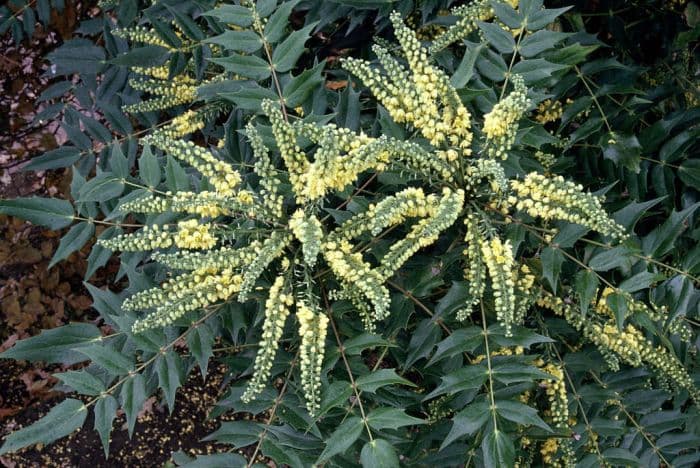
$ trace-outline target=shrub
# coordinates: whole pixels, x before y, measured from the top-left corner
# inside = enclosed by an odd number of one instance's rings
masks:
[[[244,465],[247,461],[233,451],[249,445],[279,465],[362,464],[366,466],[429,465],[693,465],[700,436],[690,418],[697,412],[696,330],[697,299],[689,267],[664,263],[698,205],[694,193],[655,230],[643,221],[647,211],[658,203],[606,185],[589,164],[619,164],[622,171],[637,170],[649,145],[660,145],[684,118],[691,128],[663,144],[679,160],[695,132],[689,116],[660,125],[655,135],[635,137],[640,122],[624,112],[649,102],[618,100],[624,78],[599,88],[595,83],[609,69],[636,73],[613,59],[595,57],[596,39],[584,33],[562,32],[565,8],[543,9],[541,1],[490,2],[479,0],[452,9],[449,17],[426,5],[421,13],[432,21],[413,30],[405,22],[410,5],[381,6],[374,21],[389,30],[368,50],[329,63],[304,50],[313,33],[337,26],[336,17],[324,18],[321,5],[270,1],[202,8],[180,4],[146,10],[142,23],[112,32],[131,41],[131,49],[111,61],[110,70],[129,68],[129,92],[150,97],[122,99],[121,108],[149,129],[137,142],[113,142],[89,180],[75,172],[72,190],[74,201],[25,199],[0,201],[0,211],[57,229],[68,227],[54,260],[59,261],[90,240],[98,224],[110,226],[96,242],[94,262],[118,250],[129,288],[119,294],[89,286],[109,336],[91,324],[70,324],[18,343],[2,357],[89,365],[57,376],[85,398],[64,400],[43,419],[8,436],[0,453],[65,436],[83,424],[90,407],[107,454],[112,421],[121,406],[131,430],[147,396],[160,391],[172,412],[176,391],[196,364],[204,376],[215,347],[235,351],[230,367],[237,378],[213,413],[250,413],[254,418],[223,423],[209,438],[232,446],[231,452],[191,460],[179,453],[175,462]],[[694,186],[694,160],[687,159],[681,181]],[[305,25],[288,22],[294,8],[306,12]],[[580,148],[591,148],[592,162],[572,158]],[[351,21],[368,20],[367,12],[350,10]],[[374,2],[348,2],[375,8]]]

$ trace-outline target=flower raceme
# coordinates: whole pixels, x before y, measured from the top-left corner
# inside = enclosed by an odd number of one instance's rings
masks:
[[[385,283],[419,250],[431,247],[446,233],[464,240],[463,271],[470,295],[457,315],[465,320],[476,305],[490,305],[509,337],[515,325],[522,323],[537,296],[536,276],[522,261],[516,245],[501,234],[486,212],[496,206],[498,214],[523,213],[547,221],[557,219],[582,224],[605,235],[622,238],[625,232],[604,211],[599,199],[560,177],[550,177],[535,173],[509,179],[503,163],[516,143],[517,126],[531,105],[523,77],[510,75],[510,92],[483,116],[477,151],[473,151],[475,118],[464,105],[445,72],[432,63],[430,52],[396,14],[390,15],[402,55],[398,58],[381,45],[374,48],[382,70],[365,61],[348,57],[343,63],[347,70],[358,76],[384,105],[395,122],[411,126],[425,139],[410,142],[382,135],[376,137],[304,118],[289,121],[277,101],[262,101],[263,118],[269,123],[276,148],[269,147],[260,128],[250,121],[244,130],[255,156],[251,179],[245,168],[221,160],[216,151],[183,139],[188,133],[199,131],[214,114],[198,110],[188,111],[142,141],[191,166],[210,182],[211,189],[192,192],[153,192],[124,204],[119,209],[145,214],[180,213],[191,217],[169,226],[150,225],[140,230],[101,242],[105,247],[128,251],[154,251],[152,259],[180,272],[158,287],[139,292],[125,302],[126,309],[148,312],[133,325],[134,332],[167,325],[195,310],[222,301],[247,301],[270,276],[274,278],[265,302],[262,334],[245,401],[253,400],[269,380],[273,362],[289,316],[296,316],[302,385],[310,413],[318,410],[326,331],[331,317],[317,306],[317,289],[327,287],[327,274],[335,278],[338,289],[329,291],[328,298],[349,300],[370,332],[390,313],[391,295]],[[375,174],[395,170],[409,174],[411,183],[392,194],[380,194],[363,210],[345,212],[341,221],[322,215],[321,207],[369,173]],[[403,235],[370,262],[373,239],[392,229],[402,229]],[[469,27],[477,20],[494,17],[486,2],[475,2],[463,11]],[[608,333],[602,327],[596,337],[592,327],[585,335],[597,344]],[[631,363],[631,356],[618,345],[607,347]],[[195,86],[185,79],[173,82],[178,86]],[[162,79],[162,72],[149,68],[154,79]],[[307,278],[300,285],[293,277]],[[467,231],[457,222],[462,217]]]

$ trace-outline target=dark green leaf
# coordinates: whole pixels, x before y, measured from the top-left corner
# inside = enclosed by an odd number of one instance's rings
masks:
[[[700,206],[700,201],[681,211],[673,211],[667,220],[644,238],[642,243],[644,252],[657,258],[666,254],[672,249],[676,240],[687,227],[687,220]]]
[[[73,39],[66,42],[58,48],[48,54],[47,57],[55,66],[55,73],[59,75],[72,75],[73,73],[90,74],[94,74],[100,72],[103,67],[105,57],[105,53],[103,49],[87,39]]]
[[[538,427],[546,431],[551,432],[551,428],[538,416],[536,409],[517,401],[509,400],[500,400],[496,402],[496,412],[502,417],[510,421],[523,425],[530,425]]]
[[[487,369],[482,365],[469,365],[443,376],[440,385],[423,399],[427,400],[446,393],[451,394],[465,390],[472,389],[476,389],[481,387],[487,378]]]
[[[137,417],[142,408],[147,396],[145,386],[145,380],[142,374],[136,373],[128,377],[122,385],[120,393],[121,405],[126,415],[129,437],[133,432]]]
[[[73,323],[59,327],[42,331],[39,335],[19,341],[10,349],[0,354],[0,358],[33,361],[44,361],[48,363],[59,363],[70,365],[86,360],[85,356],[77,350],[101,339],[100,330],[94,325],[87,323]]]
[[[301,105],[310,97],[314,90],[321,86],[324,81],[322,74],[321,74],[325,66],[325,60],[311,69],[305,70],[297,76],[292,78],[283,88],[283,96],[286,104],[290,107],[296,107]]]
[[[576,276],[575,289],[578,296],[582,314],[586,314],[591,303],[595,297],[596,291],[597,293],[599,283],[598,276],[591,270],[585,269],[587,270],[581,270]]]
[[[159,356],[156,360],[155,366],[158,377],[159,387],[163,390],[171,415],[174,408],[177,389],[181,386],[181,381],[180,377],[182,364],[179,355],[171,351],[167,351],[164,355]]]
[[[543,9],[538,11],[530,12],[527,17],[527,30],[534,31],[543,28],[554,21],[560,15],[572,8],[572,6],[567,6],[567,7],[552,9]]]
[[[344,351],[347,356],[358,355],[365,349],[370,348],[374,348],[379,346],[386,347],[396,347],[396,345],[391,343],[380,336],[368,333],[362,333],[344,342],[343,345]]]
[[[95,227],[94,223],[82,222],[71,227],[71,228],[61,239],[59,245],[54,254],[48,266],[50,268],[60,261],[65,259],[72,253],[82,248],[93,236],[95,232]]]
[[[111,64],[132,67],[142,66],[147,63],[150,66],[162,65],[168,58],[170,53],[166,48],[152,45],[135,48],[124,54],[118,56],[110,60]]]
[[[0,214],[12,216],[32,222],[34,224],[45,226],[53,230],[57,230],[66,227],[72,223],[74,214],[73,208],[70,201],[52,198],[30,197],[32,198],[0,199]]]
[[[222,5],[217,8],[204,13],[205,15],[214,17],[224,23],[228,23],[243,27],[250,26],[253,22],[253,16],[251,10],[245,7],[237,5]]]
[[[10,434],[6,439],[2,447],[0,447],[0,455],[16,451],[22,448],[39,443],[47,444],[70,434],[77,429],[82,426],[87,415],[87,408],[83,402],[75,399],[66,399],[51,409],[48,414],[33,424]]]
[[[106,459],[108,457],[109,449],[110,435],[112,428],[113,420],[115,419],[118,406],[117,400],[111,395],[106,395],[97,400],[94,410],[94,428],[98,433],[104,449],[105,457]]]
[[[204,324],[199,324],[188,334],[187,339],[188,347],[190,351],[195,357],[200,368],[203,379],[206,378],[208,363],[209,359],[213,356],[212,346],[214,341],[214,337],[208,325]]]
[[[252,31],[232,31],[228,30],[221,34],[204,40],[203,42],[218,44],[228,50],[239,51],[239,52],[252,53],[260,49],[263,44],[258,34]]]
[[[315,22],[299,30],[292,32],[285,40],[275,47],[272,56],[272,62],[276,71],[281,72],[285,72],[291,70],[297,63],[299,58],[304,51],[304,45],[309,38],[310,31],[318,24]]]
[[[266,60],[254,55],[242,55],[234,53],[226,57],[208,59],[212,62],[222,66],[227,71],[249,78],[256,80],[263,80],[269,77],[271,72],[270,66]]]
[[[81,187],[78,196],[78,201],[83,202],[95,201],[96,202],[102,202],[117,197],[122,194],[124,188],[124,184],[123,180],[111,173],[103,172],[90,180]]]
[[[558,43],[570,35],[568,33],[546,30],[540,30],[524,37],[520,44],[518,49],[520,54],[525,57],[533,57],[545,51],[554,47]]]
[[[354,444],[362,432],[364,425],[362,421],[359,417],[354,416],[347,419],[333,432],[326,442],[326,446],[317,461],[319,463],[329,459],[335,455],[344,453],[348,448]]]
[[[121,375],[126,374],[133,369],[134,365],[132,359],[122,354],[110,346],[106,345],[94,345],[84,348],[80,348],[79,351],[87,356],[90,360],[104,369],[113,375]]]
[[[166,174],[166,185],[168,189],[174,192],[187,190],[190,185],[187,174],[179,163],[169,154],[167,156],[167,161],[165,170]]]
[[[492,0],[490,3],[496,15],[504,24],[510,28],[517,29],[523,26],[524,20],[520,12],[516,10],[509,4],[505,2],[496,1]]]
[[[543,250],[541,255],[541,259],[543,272],[543,276],[549,283],[554,293],[556,293],[559,276],[561,271],[561,267],[564,261],[564,257],[560,249],[548,247]]]
[[[636,173],[640,171],[641,154],[642,148],[635,135],[622,135],[616,134],[614,135],[604,135],[601,143],[604,157]]]
[[[495,428],[485,436],[482,447],[485,465],[491,467],[509,467],[514,466],[515,451],[513,443],[509,436],[496,428]]]
[[[367,422],[373,429],[380,430],[388,428],[391,429],[397,429],[401,427],[412,425],[420,425],[428,423],[424,420],[407,415],[403,409],[395,408],[388,408],[379,408],[372,411],[367,415]]]
[[[466,408],[455,414],[453,418],[453,423],[450,431],[442,443],[440,450],[442,450],[457,439],[464,436],[470,436],[484,427],[491,414],[488,403],[484,401],[470,404]]]
[[[678,170],[678,174],[682,181],[687,185],[697,190],[700,190],[700,159],[688,159],[681,164]]]
[[[364,468],[397,468],[400,466],[399,459],[394,448],[390,443],[383,439],[375,439],[366,443],[361,450],[360,461]]]
[[[204,438],[203,441],[215,441],[233,446],[233,448],[242,448],[257,442],[262,431],[258,424],[252,421],[228,421],[222,423],[218,429]]]
[[[394,369],[381,369],[368,374],[362,375],[356,379],[357,387],[361,390],[371,393],[375,393],[378,388],[389,385],[399,384],[414,387],[417,385],[397,375]]]
[[[478,327],[471,327],[467,328],[461,328],[456,330],[437,345],[436,351],[425,366],[430,366],[434,363],[443,359],[447,359],[464,352],[473,353],[478,346],[483,343],[483,330]]]
[[[52,374],[61,380],[66,385],[70,387],[80,394],[93,396],[98,395],[105,390],[104,383],[91,374],[84,370],[79,371],[70,371],[62,373]]]
[[[23,170],[30,171],[37,171],[54,169],[68,167],[74,164],[82,155],[81,151],[74,146],[65,145],[45,153],[37,157],[33,157],[27,165],[23,167]]]
[[[406,360],[404,365],[404,369],[409,369],[417,361],[428,356],[441,336],[441,332],[436,322],[426,319],[421,322],[414,331],[408,346]]]
[[[477,23],[484,35],[488,43],[496,48],[500,53],[507,54],[512,53],[515,48],[515,41],[512,35],[494,23],[488,23],[480,21]]]
[[[143,149],[142,153],[138,161],[139,175],[145,184],[152,188],[154,188],[160,183],[161,175],[160,165],[157,158],[152,152],[150,146],[146,145]]]
[[[287,1],[278,6],[269,18],[264,30],[264,36],[268,42],[274,44],[284,37],[285,30],[288,24],[288,19],[292,10],[299,0],[290,0],[292,1]]]
[[[608,271],[612,269],[628,265],[630,261],[630,251],[624,246],[618,246],[613,248],[602,250],[591,258],[588,263],[591,268],[596,271]]]

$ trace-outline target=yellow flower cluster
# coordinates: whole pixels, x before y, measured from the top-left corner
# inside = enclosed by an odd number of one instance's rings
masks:
[[[378,271],[384,278],[388,278],[414,254],[420,249],[433,244],[438,238],[440,233],[452,225],[456,220],[464,204],[464,191],[460,190],[454,191],[444,187],[442,199],[438,200],[433,196],[426,197],[426,206],[414,211],[411,206],[404,215],[423,218],[413,225],[408,233],[404,238],[390,246],[389,250],[382,259]]]
[[[629,365],[637,367],[646,364],[656,371],[660,377],[668,379],[678,387],[687,391],[696,402],[700,402],[700,390],[696,387],[692,378],[681,362],[663,346],[655,346],[645,338],[642,332],[630,323],[622,331],[618,328],[614,320],[608,320],[602,325],[590,319],[584,320],[580,313],[562,299],[547,293],[537,300],[538,305],[545,307],[564,317],[568,323],[583,333],[584,337],[598,347],[605,358],[612,357],[621,359]]]
[[[173,233],[167,226],[163,227],[155,224],[145,226],[137,232],[127,234],[123,234],[110,239],[98,239],[97,244],[111,250],[119,250],[123,252],[129,252],[144,251],[162,248],[167,248],[173,246]]]
[[[155,31],[146,28],[143,26],[138,25],[127,28],[118,28],[111,31],[113,35],[130,41],[143,43],[143,44],[159,46],[175,52],[177,49],[172,47],[159,36]]]
[[[357,135],[344,129],[340,130],[331,123],[323,128],[300,125],[295,126],[301,135],[306,136],[319,145],[314,156],[314,160],[302,176],[304,182],[303,197],[309,200],[315,200],[324,196],[331,190],[341,190],[356,180],[359,174],[369,169],[383,170],[389,161],[389,152],[383,148],[387,140],[383,138],[375,139],[367,137],[363,132]]]
[[[285,323],[290,312],[290,308],[294,303],[293,296],[284,291],[285,280],[284,276],[280,274],[270,288],[268,298],[265,304],[265,318],[263,324],[263,329],[258,351],[254,365],[254,374],[240,400],[247,403],[253,400],[265,387],[270,377],[273,362],[279,346],[279,342],[282,337]]]
[[[526,211],[529,215],[547,220],[557,219],[579,224],[613,237],[622,238],[626,235],[624,228],[611,219],[602,207],[600,200],[596,197],[582,191],[583,187],[567,181],[562,176],[548,177],[532,172],[526,176],[523,181],[511,180],[511,186],[518,196],[510,196],[508,202],[517,209]]]
[[[135,66],[130,69],[135,73],[165,81],[172,81],[184,84],[194,84],[195,80],[188,75],[182,74],[177,75],[171,78],[170,75],[170,69],[168,65],[149,67],[148,66],[142,67]]]
[[[479,186],[479,182],[484,178],[488,180],[491,189],[496,195],[505,194],[508,188],[508,183],[503,166],[498,161],[491,159],[476,159],[473,163],[468,166],[466,172],[467,178],[466,183],[467,187],[473,190]]]
[[[544,124],[555,121],[561,118],[563,111],[563,104],[559,101],[552,101],[551,99],[547,99],[539,104],[537,108],[537,112],[535,118],[539,123]]]
[[[475,214],[469,213],[464,220],[466,227],[466,232],[465,237],[466,247],[463,252],[466,266],[464,272],[464,277],[468,282],[469,299],[467,301],[467,306],[457,312],[457,319],[461,321],[466,320],[473,306],[478,304],[483,295],[485,290],[486,274],[486,267],[482,256],[481,245],[483,241],[483,237],[480,231],[478,218]]]
[[[320,251],[324,233],[321,222],[314,215],[306,215],[302,209],[298,209],[292,216],[288,225],[297,239],[302,245],[302,249],[304,261],[309,267],[313,267],[316,263],[317,257]]]
[[[452,9],[450,14],[459,17],[457,23],[448,28],[444,33],[437,37],[430,47],[430,52],[435,53],[443,49],[453,43],[465,38],[472,32],[478,29],[477,21],[487,21],[494,18],[494,12],[490,4],[489,0],[475,0],[466,5],[462,5]],[[514,2],[517,6],[517,0]]]
[[[139,333],[148,329],[166,326],[171,324],[188,312],[200,309],[221,300],[226,300],[240,289],[242,277],[234,273],[229,269],[213,274],[210,269],[195,271],[188,282],[173,281],[163,286],[162,290],[165,300],[156,307],[154,311],[134,323],[132,327],[133,333]]]
[[[302,386],[306,399],[307,408],[312,417],[317,412],[320,404],[321,374],[325,349],[325,340],[329,320],[326,315],[313,312],[305,303],[297,304],[297,318],[299,322],[299,334],[301,339],[300,350],[300,365]]]
[[[522,323],[529,307],[530,307],[536,296],[533,292],[533,288],[536,278],[527,265],[523,264],[517,269],[517,264],[513,270],[513,281],[515,285],[515,289],[516,295],[515,300],[514,323]]]
[[[486,136],[487,142],[486,151],[489,157],[506,159],[508,152],[512,146],[518,129],[518,120],[523,116],[530,104],[530,100],[527,97],[527,89],[523,78],[519,75],[512,75],[511,79],[514,89],[502,100],[495,105],[490,112],[484,116],[483,131]]]
[[[189,104],[195,99],[197,87],[193,84],[187,82],[175,80],[171,81],[165,80],[139,79],[132,79],[129,83],[136,90],[147,92],[158,97],[155,97],[122,107],[124,111],[129,113],[157,111],[183,104]]]
[[[542,462],[548,466],[551,466],[558,461],[557,454],[559,447],[559,439],[551,437],[545,440],[542,444],[540,450],[540,454],[542,458]]]
[[[371,322],[381,320],[388,314],[390,302],[389,290],[383,286],[384,278],[363,259],[361,253],[352,251],[352,245],[345,239],[338,241],[333,240],[325,242],[322,246],[323,255],[334,274],[341,282],[344,289],[351,292],[347,295],[349,299],[358,299],[357,295],[353,296],[352,291],[358,291],[373,305],[373,315],[365,320],[365,326],[371,329]]]
[[[550,408],[551,418],[555,427],[566,427],[569,419],[568,404],[568,400],[563,370],[555,364],[550,363],[543,367],[543,370],[554,377],[554,379],[546,379],[542,381],[542,385],[545,389]]]
[[[405,69],[385,48],[375,45],[373,49],[386,72],[386,77],[370,66],[368,62],[351,58],[344,60],[343,64],[346,69],[361,78],[386,108],[397,123],[410,123],[426,137],[434,147],[438,147],[444,144],[459,149],[463,155],[470,155],[472,138],[470,116],[443,71],[429,64],[428,53],[421,45],[414,32],[404,24],[399,13],[395,11],[390,17],[397,38],[409,65],[409,70]],[[452,162],[460,156],[457,150],[436,152],[438,156]]]
[[[174,237],[174,242],[177,247],[189,249],[209,249],[216,245],[217,241],[216,237],[211,234],[210,228],[210,224],[199,224],[195,218],[190,220],[184,221],[178,223],[178,231]]]
[[[492,285],[494,301],[494,306],[498,321],[505,327],[505,336],[511,336],[515,317],[515,283],[513,279],[513,270],[514,260],[512,247],[509,240],[504,243],[500,238],[495,236],[489,241],[482,239],[480,243],[480,247],[484,262],[487,266]]]
[[[193,192],[185,191],[173,192],[166,192],[164,196],[155,196],[150,193],[120,205],[119,209],[123,212],[150,213],[161,213],[169,211],[197,214],[201,216],[214,218],[223,215],[229,215],[234,211],[244,212],[249,216],[255,218],[257,214],[257,209],[254,205],[254,199],[252,193],[246,190],[241,190],[234,196],[225,196],[218,193],[209,191]]]
[[[493,357],[498,356],[521,356],[524,352],[524,348],[521,346],[516,346],[514,347],[505,347],[495,351],[490,352],[489,356]],[[487,357],[483,354],[475,356],[471,362],[472,366],[480,363]]]
[[[154,260],[172,269],[185,270],[196,270],[206,268],[213,268],[216,270],[227,268],[239,268],[250,264],[257,256],[256,250],[254,246],[249,246],[238,249],[226,246],[204,252],[180,251],[167,253],[161,252],[154,252],[152,256]]]
[[[545,171],[549,171],[556,161],[556,157],[552,154],[543,152],[538,150],[534,155],[535,159],[541,164]]]
[[[243,279],[240,290],[239,297],[239,302],[244,302],[248,299],[248,295],[252,290],[255,283],[260,276],[270,263],[279,257],[290,243],[292,239],[291,235],[285,231],[274,231],[271,235],[260,244],[255,243],[251,243],[251,247],[256,255],[252,262],[249,263],[243,273]]]
[[[205,124],[205,120],[203,114],[200,112],[192,110],[188,110],[174,118],[168,125],[164,126],[161,130],[165,135],[171,138],[176,138],[188,135],[204,128]]]
[[[260,188],[259,192],[263,205],[273,218],[280,219],[283,215],[283,206],[284,198],[280,193],[279,189],[281,182],[277,174],[277,170],[271,161],[268,148],[265,145],[259,133],[253,124],[249,122],[246,127],[246,133],[250,142],[255,158],[254,171],[260,178]]]
[[[177,139],[172,139],[158,132],[154,132],[143,139],[144,144],[150,144],[163,150],[169,153],[176,158],[189,164],[210,180],[217,193],[224,196],[233,194],[233,189],[237,187],[241,181],[240,174],[229,164],[216,158],[210,151],[191,142]]]
[[[301,203],[304,199],[299,195],[304,193],[306,181],[302,175],[308,171],[309,162],[306,156],[297,143],[297,135],[293,128],[284,119],[278,105],[269,100],[262,101],[262,110],[268,117],[272,125],[272,131],[277,145],[289,174],[290,181],[293,189],[297,196],[297,201]]]

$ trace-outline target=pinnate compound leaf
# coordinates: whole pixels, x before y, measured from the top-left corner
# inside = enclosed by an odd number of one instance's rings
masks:
[[[51,409],[48,414],[33,424],[10,434],[5,440],[0,450],[0,455],[16,451],[22,448],[39,443],[47,444],[66,436],[82,426],[87,415],[87,408],[82,401],[74,399],[66,399]]]
[[[44,226],[54,230],[62,229],[72,223],[74,215],[73,207],[69,201],[52,198],[30,197],[31,198],[0,199],[0,214],[12,216],[29,221],[34,224]]]

